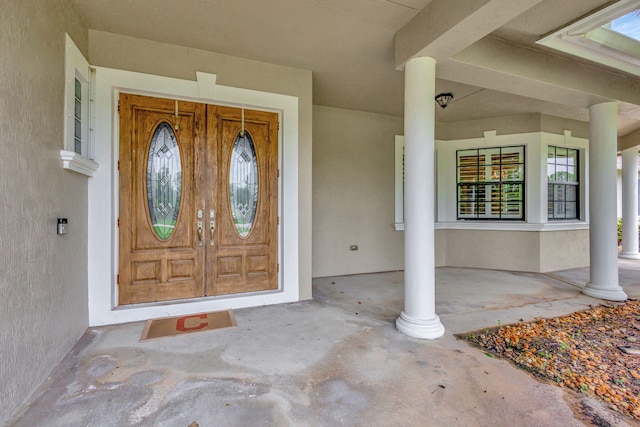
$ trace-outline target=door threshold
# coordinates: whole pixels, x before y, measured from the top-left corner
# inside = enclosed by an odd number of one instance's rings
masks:
[[[265,296],[282,293],[284,291],[281,288],[273,290],[261,291],[241,293],[199,297],[163,301],[128,304],[116,306],[112,308],[112,311],[122,311],[134,309],[149,308],[156,307],[184,305],[216,301],[233,300],[238,300],[243,298]]]

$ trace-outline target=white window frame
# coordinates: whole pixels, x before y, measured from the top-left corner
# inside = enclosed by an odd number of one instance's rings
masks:
[[[395,216],[394,227],[396,231],[404,231],[404,136],[400,135],[395,135],[395,212]]]
[[[65,114],[64,129],[64,139],[63,148],[60,152],[63,168],[88,176],[92,176],[99,166],[93,159],[93,145],[91,139],[91,121],[92,121],[90,104],[93,97],[91,91],[92,69],[69,35],[65,33],[65,99],[64,110]],[[81,128],[80,135],[81,145],[80,154],[75,151],[75,84],[77,79],[81,85]]]
[[[576,176],[576,181],[551,181],[549,178],[549,174],[547,169],[547,190],[549,186],[562,185],[566,186],[568,185],[575,186],[576,190],[576,216],[572,218],[557,218],[553,215],[549,215],[547,210],[547,219],[549,222],[568,221],[579,221],[581,216],[580,206],[582,202],[580,174],[581,172],[581,158],[582,154],[580,148],[565,146],[564,145],[548,144],[547,147],[547,153],[549,148],[549,147],[566,149],[576,151],[577,155],[577,162],[574,166],[577,172]],[[561,201],[567,204],[566,197],[566,191],[565,193],[565,200]],[[551,202],[547,199],[547,206]],[[554,206],[552,210],[556,210]]]
[[[526,146],[523,144],[485,147],[461,148],[456,151],[456,219],[459,221],[526,221],[526,186],[527,182],[526,171]],[[503,151],[511,149],[522,149],[522,181],[514,181],[502,180],[502,176],[497,180],[492,180],[488,179],[483,182],[460,182],[459,172],[460,174],[460,152],[465,151],[475,151],[478,156],[487,156],[498,154],[502,160]],[[492,212],[492,193],[485,188],[494,185],[502,186],[512,184],[522,186],[522,196],[520,200],[521,206],[521,215],[516,218],[500,212],[496,218]],[[485,187],[484,215],[475,214],[469,217],[463,216],[460,212],[460,206],[461,200],[460,187],[464,185],[469,185],[477,189]],[[494,172],[495,165],[485,160],[483,166],[485,170],[485,176],[488,177]],[[499,197],[499,202],[503,202],[503,194],[500,190]]]

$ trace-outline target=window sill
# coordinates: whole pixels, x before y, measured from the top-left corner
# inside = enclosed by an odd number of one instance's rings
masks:
[[[557,231],[580,230],[589,230],[589,223],[582,221],[571,221],[540,223],[527,223],[519,221],[509,222],[502,222],[494,220],[490,221],[471,221],[467,220],[458,222],[436,222],[434,228],[438,230],[473,230],[496,231],[527,231],[540,232]],[[403,222],[393,224],[395,231],[404,231],[405,227]]]
[[[62,162],[63,168],[89,177],[93,176],[93,173],[99,168],[99,164],[76,153],[72,151],[65,150],[61,150],[60,155]]]
[[[457,222],[439,222],[435,224],[435,229],[470,230],[501,231],[524,231],[541,232],[554,231],[577,230],[589,230],[589,223],[582,221],[543,223],[527,223],[518,221],[514,222],[486,221],[471,221],[470,220]]]

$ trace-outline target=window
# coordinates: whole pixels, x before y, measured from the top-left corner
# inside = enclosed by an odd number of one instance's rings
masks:
[[[404,230],[404,153],[404,136],[399,135],[395,135],[395,214],[395,218],[394,227],[396,231],[400,231]]]
[[[82,83],[76,76],[74,79],[75,84],[74,93],[74,152],[82,155],[83,151],[83,144],[86,145],[86,141],[83,137],[83,124],[86,128],[86,116],[83,122],[83,108]]]
[[[566,148],[553,146],[548,146],[547,165],[548,193],[548,220],[575,220],[579,218],[579,153],[577,149]]]
[[[636,9],[616,19],[612,20],[609,24],[606,24],[602,27],[607,28],[618,33],[626,36],[638,41],[640,41],[640,9]]]
[[[493,220],[524,220],[524,193],[525,169],[524,146],[514,146],[461,150],[457,150],[457,219]]]
[[[541,38],[537,43],[563,52],[593,61],[636,75],[640,75],[640,32],[639,28],[640,16],[637,0],[620,0],[609,4],[591,14],[571,23],[560,29]]]
[[[93,156],[90,140],[90,80],[91,70],[88,63],[67,33],[66,38],[65,65],[65,128],[63,148],[60,153],[64,169],[91,176],[99,165],[91,160]]]

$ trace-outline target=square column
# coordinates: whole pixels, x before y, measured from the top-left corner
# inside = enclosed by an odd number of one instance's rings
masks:
[[[435,69],[436,61],[428,57],[420,57],[410,60],[405,67],[405,101],[404,122],[405,144],[405,203],[404,218],[405,266],[404,309],[396,322],[396,326],[399,331],[411,337],[425,339],[434,339],[444,335],[444,328],[435,312],[435,221],[434,214],[435,192]]]
[[[584,294],[597,298],[615,301],[623,301],[627,299],[627,295],[619,285],[618,275],[617,215],[616,208],[617,180],[617,102],[607,102],[591,106],[589,110],[590,115],[589,158],[590,187],[589,191],[590,235],[590,281],[583,290]]]
[[[640,259],[638,229],[638,148],[636,147],[622,151],[622,251],[619,258],[636,259]]]

